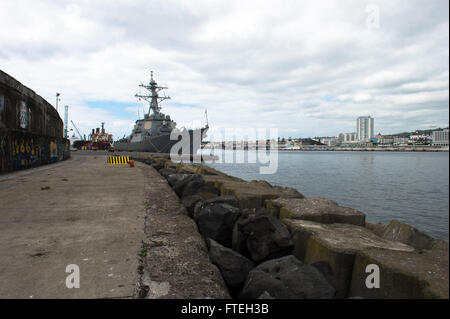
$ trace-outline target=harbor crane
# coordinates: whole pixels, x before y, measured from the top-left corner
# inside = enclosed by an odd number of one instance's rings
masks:
[[[79,136],[81,140],[84,140],[82,135],[81,134],[72,120],[71,121],[71,122]]]

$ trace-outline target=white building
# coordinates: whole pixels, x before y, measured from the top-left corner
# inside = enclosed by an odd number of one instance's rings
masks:
[[[343,143],[353,143],[357,141],[357,134],[356,132],[352,132],[350,133],[343,133]]]
[[[394,145],[405,145],[409,142],[409,138],[408,137],[398,136],[394,136]]]
[[[432,145],[435,146],[449,146],[449,129],[445,129],[441,131],[433,131],[432,134]]]
[[[356,137],[358,141],[362,142],[366,142],[370,140],[370,139],[374,137],[374,119],[369,116],[364,116],[357,118],[356,133]]]
[[[383,145],[389,145],[394,144],[394,137],[392,136],[384,136],[380,134],[377,135],[377,140],[378,144]]]
[[[415,135],[410,135],[409,142],[409,143],[418,144],[424,144],[424,145],[432,143],[432,137],[428,135],[422,134],[413,134]]]
[[[319,137],[319,142],[324,144],[328,146],[334,146],[340,143],[337,137],[321,137],[320,139]]]

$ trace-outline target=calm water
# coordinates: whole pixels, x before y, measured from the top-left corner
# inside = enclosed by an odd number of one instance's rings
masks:
[[[276,173],[271,175],[259,175],[259,164],[238,164],[214,163],[209,165],[228,174],[242,178],[246,180],[263,179],[275,185],[289,186],[295,188],[306,196],[311,197],[323,197],[334,200],[341,205],[351,207],[366,213],[368,222],[381,222],[386,223],[393,219],[397,219],[405,222],[434,237],[449,240],[449,152],[437,153],[415,152],[411,153],[389,152],[294,152],[283,151],[278,153],[278,169]],[[221,156],[223,151],[216,150],[215,154]],[[244,151],[236,151],[243,155]],[[244,157],[249,155],[246,151]]]

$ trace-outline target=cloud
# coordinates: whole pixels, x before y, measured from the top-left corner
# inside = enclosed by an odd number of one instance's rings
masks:
[[[0,1],[0,68],[34,90],[53,104],[56,92],[61,92],[61,105],[69,105],[69,116],[81,131],[87,132],[106,121],[106,128],[118,138],[130,133],[137,116],[139,102],[133,96],[139,92],[138,84],[149,81],[149,71],[153,69],[158,83],[169,87],[167,93],[173,98],[163,103],[163,111],[172,116],[179,125],[191,126],[204,120],[204,111],[207,107],[212,131],[227,127],[278,127],[280,135],[301,136],[333,135],[354,131],[357,116],[369,114],[375,118],[376,130],[386,134],[428,127],[432,123],[441,126],[448,126],[449,52],[449,31],[448,1],[372,1],[380,10],[380,28],[366,28],[366,3],[357,0],[345,1],[285,1],[281,3],[256,1],[94,1]],[[105,101],[105,108],[92,107],[91,101]],[[108,103],[124,107],[107,107]]]

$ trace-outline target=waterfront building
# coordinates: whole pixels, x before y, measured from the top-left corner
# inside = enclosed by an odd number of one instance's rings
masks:
[[[449,146],[449,129],[445,129],[441,131],[433,131],[432,134],[432,145],[435,146]]]
[[[380,133],[376,136],[377,140],[377,144],[382,145],[390,145],[394,144],[394,137],[392,136],[384,136]]]
[[[374,136],[374,118],[373,118],[369,116],[362,116],[357,118],[356,132],[357,140],[361,142],[367,142],[371,140]]]
[[[299,144],[297,145],[304,146],[321,145],[325,145],[322,143],[317,139],[308,138],[304,138],[299,140]]]
[[[406,145],[408,143],[409,139],[408,137],[402,136],[395,136],[393,137],[394,143],[394,145]]]
[[[353,143],[357,141],[357,134],[356,132],[352,132],[350,133],[343,133],[343,143]]]
[[[330,146],[335,146],[340,143],[337,137],[321,137],[320,139],[319,137],[319,142],[325,145]]]
[[[431,144],[432,140],[432,137],[428,135],[422,134],[416,134],[414,135],[410,135],[409,139],[409,143],[422,145],[426,145]]]

